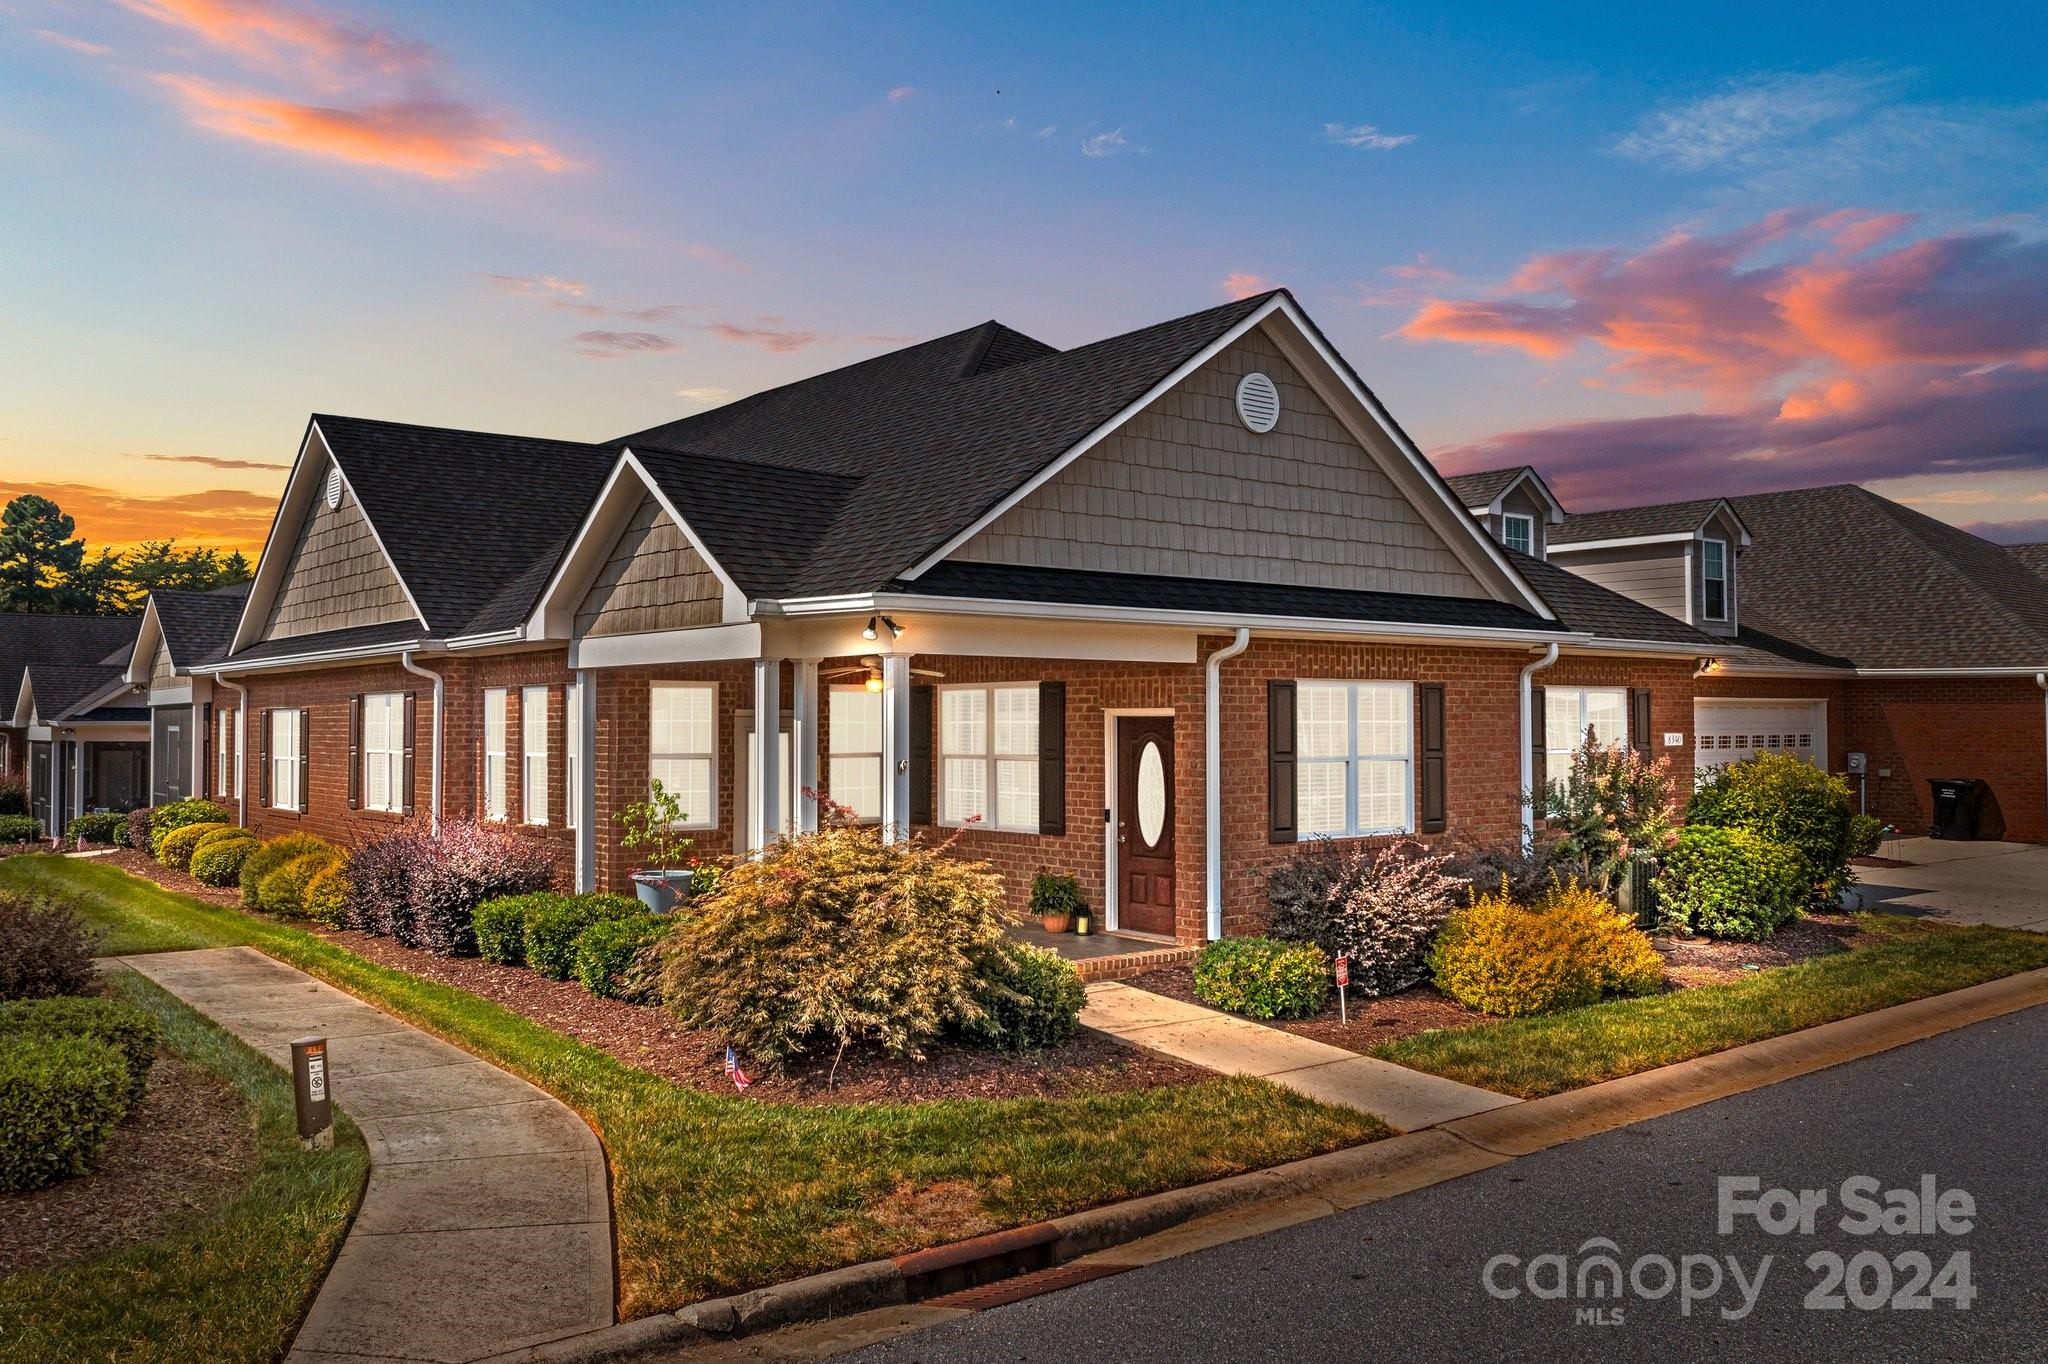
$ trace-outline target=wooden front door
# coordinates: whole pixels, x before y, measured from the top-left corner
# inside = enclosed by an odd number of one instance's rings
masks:
[[[1172,936],[1175,930],[1174,789],[1173,717],[1167,716],[1117,716],[1116,872],[1118,891],[1118,927],[1124,930]]]

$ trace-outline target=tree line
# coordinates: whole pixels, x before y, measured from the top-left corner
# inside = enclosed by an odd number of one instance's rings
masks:
[[[224,554],[206,547],[180,548],[173,538],[146,541],[123,554],[105,546],[89,555],[83,537],[74,537],[75,523],[54,501],[36,494],[22,494],[9,501],[0,515],[0,611],[46,614],[117,615],[139,613],[152,590],[206,590],[249,581],[254,571],[248,558],[239,550]]]

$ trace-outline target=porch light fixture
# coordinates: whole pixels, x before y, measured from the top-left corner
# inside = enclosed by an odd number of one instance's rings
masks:
[[[865,689],[871,693],[881,693],[884,689],[884,681],[880,673],[870,673],[864,681]]]
[[[887,628],[892,639],[899,639],[904,629],[890,617],[883,615],[869,618],[862,632],[862,639],[872,641],[878,640],[878,625]]]
[[[875,641],[878,637],[877,625],[879,617],[871,616],[868,620],[862,632],[862,639],[869,641]]]

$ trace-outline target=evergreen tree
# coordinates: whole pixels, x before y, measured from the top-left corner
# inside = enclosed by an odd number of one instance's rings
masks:
[[[11,500],[0,514],[0,610],[45,613],[67,611],[78,597],[67,587],[82,568],[85,549],[83,540],[73,538],[75,523],[55,502],[35,494],[23,494]]]

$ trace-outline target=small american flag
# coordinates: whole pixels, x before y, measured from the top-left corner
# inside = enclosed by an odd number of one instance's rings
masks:
[[[725,1072],[737,1090],[744,1091],[752,1082],[739,1064],[734,1048],[730,1044],[726,1050],[724,1065]]]

